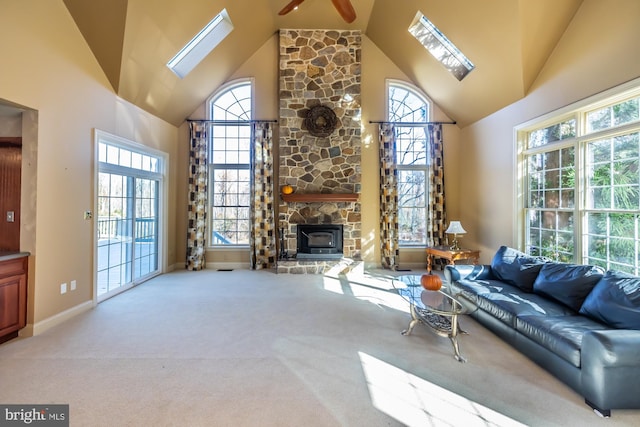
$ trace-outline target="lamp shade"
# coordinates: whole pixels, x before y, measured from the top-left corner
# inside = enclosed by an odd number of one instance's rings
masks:
[[[460,222],[461,221],[451,221],[447,230],[446,229],[446,233],[451,234],[465,234],[466,232],[463,228]]]

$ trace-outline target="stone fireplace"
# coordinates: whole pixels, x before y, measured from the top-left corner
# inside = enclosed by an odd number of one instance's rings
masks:
[[[288,185],[294,188],[294,194],[280,196],[279,212],[280,254],[286,249],[288,259],[293,259],[297,250],[298,224],[339,224],[343,231],[342,243],[344,258],[360,259],[361,241],[361,207],[359,199],[361,188],[361,124],[360,120],[361,102],[361,31],[325,30],[281,30],[279,37],[280,64],[279,75],[279,187]]]

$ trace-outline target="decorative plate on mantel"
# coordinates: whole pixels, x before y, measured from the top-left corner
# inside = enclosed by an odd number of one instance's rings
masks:
[[[338,119],[336,115],[331,108],[321,105],[316,105],[318,106],[311,107],[308,112],[304,122],[309,133],[314,136],[321,137],[327,137],[332,134],[336,127]]]

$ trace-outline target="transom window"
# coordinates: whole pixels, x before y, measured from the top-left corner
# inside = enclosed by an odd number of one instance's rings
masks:
[[[525,194],[522,228],[527,251],[533,255],[542,255],[559,261],[589,264],[636,274],[640,272],[640,87],[592,105],[585,105],[543,125],[523,130],[519,134],[523,143],[520,165],[523,172]]]
[[[396,83],[390,83],[388,89],[388,120],[395,123],[396,145],[396,162],[398,173],[398,205],[399,245],[404,246],[425,246],[427,242],[428,171],[427,164],[427,147],[428,137],[426,125],[420,125],[430,120],[430,104],[417,90],[404,84]]]
[[[209,186],[211,205],[210,225],[211,235],[209,241],[211,246],[249,245],[250,209],[251,143],[252,85],[250,81],[243,81],[227,87],[212,97],[209,102],[209,118],[214,121],[211,128],[210,171],[210,181]]]

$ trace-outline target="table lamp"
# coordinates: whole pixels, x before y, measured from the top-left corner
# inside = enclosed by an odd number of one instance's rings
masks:
[[[449,249],[456,251],[461,249],[458,244],[457,235],[460,234],[465,234],[466,232],[461,225],[460,221],[451,221],[448,228],[445,233],[454,235],[453,242]]]

